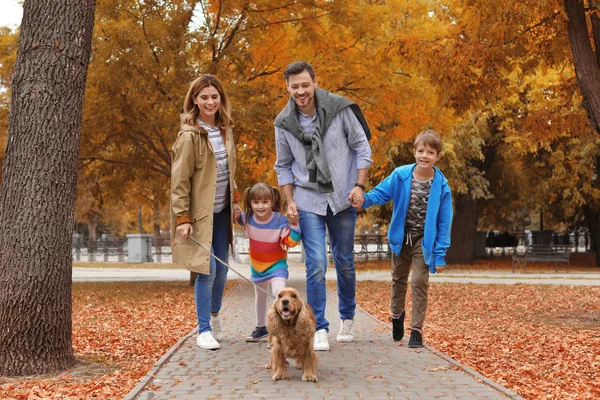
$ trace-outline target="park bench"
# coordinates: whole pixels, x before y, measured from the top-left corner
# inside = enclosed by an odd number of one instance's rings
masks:
[[[561,262],[567,263],[567,273],[569,268],[570,263],[571,249],[571,245],[529,245],[524,249],[516,247],[513,248],[512,263],[513,274],[515,271],[515,266],[518,264],[522,273],[526,267],[528,262],[554,262],[555,266],[555,272],[558,272],[558,263]]]

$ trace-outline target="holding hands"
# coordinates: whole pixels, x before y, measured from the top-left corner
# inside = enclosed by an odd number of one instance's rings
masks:
[[[352,204],[353,207],[357,209],[361,209],[363,205],[365,200],[364,197],[364,192],[362,188],[358,187],[354,187],[349,193],[348,197],[348,201]]]
[[[295,202],[290,202],[287,208],[286,215],[291,225],[295,226],[299,225],[299,215],[297,210],[297,206]]]

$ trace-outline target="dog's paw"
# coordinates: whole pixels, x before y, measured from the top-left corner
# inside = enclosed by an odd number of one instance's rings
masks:
[[[270,360],[265,366],[265,369],[270,369],[272,368],[272,364]]]
[[[272,376],[272,380],[275,381],[285,379],[289,379],[291,378],[291,374],[289,372],[285,371],[286,372],[280,372],[276,373]]]
[[[302,381],[309,382],[317,382],[317,377],[315,373],[315,375],[309,374],[303,374],[302,379]]]

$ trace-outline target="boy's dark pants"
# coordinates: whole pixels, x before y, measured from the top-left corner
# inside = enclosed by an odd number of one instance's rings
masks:
[[[407,289],[407,283],[410,271],[411,261],[413,270],[411,279],[412,299],[412,307],[411,324],[412,328],[422,329],[426,313],[428,297],[429,275],[429,269],[424,260],[421,243],[424,234],[412,234],[412,243],[406,243],[406,234],[404,237],[404,243],[399,256],[392,254],[392,288],[391,311],[394,314],[401,314],[405,309],[405,304]]]

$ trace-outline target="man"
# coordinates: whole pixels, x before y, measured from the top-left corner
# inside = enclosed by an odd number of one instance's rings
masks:
[[[287,201],[287,213],[291,216],[299,214],[302,239],[306,257],[307,300],[314,312],[317,322],[314,344],[315,350],[329,350],[328,336],[329,324],[325,317],[326,297],[326,281],[325,274],[328,266],[326,236],[327,229],[337,275],[339,310],[341,325],[336,340],[342,342],[353,341],[352,327],[356,304],[355,300],[356,278],[353,255],[356,212],[347,199],[364,190],[367,169],[372,162],[369,142],[370,132],[364,117],[357,104],[343,97],[318,88],[313,66],[303,61],[296,61],[287,66],[284,76],[290,97],[288,104],[275,120],[276,150],[277,159],[275,165],[279,184],[282,188]]]

